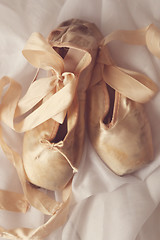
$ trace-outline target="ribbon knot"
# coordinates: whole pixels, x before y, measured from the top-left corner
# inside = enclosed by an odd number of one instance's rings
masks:
[[[28,61],[35,67],[39,69],[43,69],[51,72],[52,76],[44,78],[39,79],[36,81],[32,82],[27,92],[24,97],[20,99],[21,92],[21,88],[19,84],[13,80],[7,77],[3,77],[0,82],[0,88],[1,92],[6,85],[10,85],[8,90],[4,96],[2,100],[0,115],[1,120],[6,123],[9,127],[18,132],[24,132],[28,130],[32,129],[47,120],[51,118],[60,123],[63,123],[67,110],[72,103],[75,96],[76,88],[77,88],[78,76],[71,72],[64,72],[64,61],[62,57],[55,51],[41,34],[37,33],[33,33],[29,39],[23,51],[22,50],[23,54]],[[22,121],[18,121],[21,116],[25,116]],[[33,111],[30,113],[31,108]],[[39,103],[42,101],[41,105]],[[37,108],[37,103],[39,105]]]
[[[73,173],[77,173],[78,171],[79,170],[75,167],[74,167],[72,163],[69,159],[63,152],[61,149],[64,145],[63,141],[59,141],[58,143],[54,143],[53,141],[53,143],[48,140],[43,138],[44,139],[40,139],[39,143],[40,141],[40,145],[41,144],[47,148],[47,149],[55,151],[58,151],[64,158],[69,164],[72,169],[73,169]]]
[[[53,150],[57,150],[58,146],[60,148],[64,146],[64,145],[63,141],[59,141],[58,143],[51,142],[48,140],[44,138],[39,140],[40,144],[41,144],[47,147],[48,149]]]
[[[60,82],[63,82],[64,78],[62,75],[58,75],[57,79],[59,83]]]

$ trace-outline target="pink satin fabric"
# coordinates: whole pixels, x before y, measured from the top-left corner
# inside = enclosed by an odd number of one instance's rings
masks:
[[[2,99],[0,116],[2,121],[17,132],[23,132],[33,128],[48,119],[52,118],[60,123],[63,122],[66,112],[74,98],[76,90],[78,78],[73,73],[63,72],[64,67],[63,60],[51,47],[41,35],[36,33],[31,36],[28,43],[23,51],[24,55],[33,66],[54,72],[54,76],[53,76],[33,82],[29,88],[27,94],[20,100],[21,88],[19,84],[13,80],[7,77],[1,79],[0,84],[1,96],[3,88],[9,84],[9,88]],[[63,190],[63,202],[61,203],[57,202],[39,190],[33,187],[27,183],[22,161],[19,155],[6,144],[1,133],[0,134],[0,144],[5,153],[16,169],[23,188],[24,194],[13,193],[6,191],[0,191],[0,199],[1,209],[22,212],[26,212],[30,204],[38,209],[45,214],[52,216],[45,224],[36,229],[19,228],[8,230],[1,227],[0,229],[1,237],[9,239],[42,239],[64,223],[68,212],[69,200],[71,193],[71,183]],[[99,60],[101,67],[103,67],[104,80],[110,85],[117,90],[123,92],[123,94],[131,99],[136,100],[143,103],[150,100],[154,96],[157,91],[156,85],[148,78],[143,75],[113,66],[105,65],[105,57],[102,55]],[[117,31],[108,36],[101,42],[100,47],[101,49],[112,40],[122,40],[127,43],[136,44],[147,44],[148,49],[155,55],[159,57],[159,31],[152,25],[142,30],[124,32],[126,31]],[[31,113],[23,120],[19,122],[14,122],[15,117],[18,117],[25,113],[32,108],[45,96],[50,92],[51,88],[56,85],[60,81],[62,81],[63,87],[37,109]],[[129,86],[125,86],[128,80],[139,92],[138,96],[129,91]],[[119,84],[116,80],[116,75],[122,80],[122,84]],[[33,94],[35,91],[39,93],[34,99]],[[61,99],[63,95],[65,99],[62,104]],[[9,198],[8,202],[3,200]],[[57,104],[57,102],[61,102],[61,104]]]

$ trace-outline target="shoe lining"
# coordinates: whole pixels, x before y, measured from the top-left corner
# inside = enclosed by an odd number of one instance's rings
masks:
[[[60,124],[58,128],[58,130],[55,137],[51,140],[49,141],[52,143],[58,143],[60,141],[64,140],[65,137],[67,133],[67,115],[64,120],[63,124]]]
[[[56,47],[52,48],[64,59],[69,49],[70,48],[64,47],[59,47],[61,48]]]
[[[108,91],[110,102],[110,106],[108,112],[104,118],[103,121],[104,124],[108,124],[111,123],[113,116],[114,107],[115,97],[115,90],[108,85],[106,84],[107,89]]]
[[[56,135],[53,139],[50,140],[51,143],[58,143],[60,141],[64,140],[65,137],[67,133],[67,116],[66,116],[64,121],[63,124],[59,124],[59,125]],[[69,48],[63,47],[59,48],[57,47],[52,48],[64,59],[66,55],[68,52]]]

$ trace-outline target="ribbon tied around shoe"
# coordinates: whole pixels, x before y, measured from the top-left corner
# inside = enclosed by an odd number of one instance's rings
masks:
[[[0,81],[0,89],[1,93],[5,86],[9,84],[9,88],[2,98],[0,113],[1,120],[11,128],[17,132],[24,132],[33,128],[37,126],[47,120],[51,118],[60,123],[63,123],[67,110],[71,104],[74,98],[77,86],[78,79],[78,75],[71,72],[64,72],[64,61],[59,54],[55,51],[41,34],[37,33],[33,33],[29,39],[23,51],[23,54],[28,61],[35,67],[39,69],[43,69],[52,73],[52,75],[48,77],[42,78],[32,82],[26,94],[20,100],[21,92],[21,88],[19,84],[12,79],[8,77],[3,77]],[[19,121],[18,120],[20,116],[25,116],[23,120]],[[35,110],[34,108],[42,101],[42,102]],[[32,108],[34,110],[27,115],[27,114]],[[44,97],[47,100],[43,101]]]
[[[1,89],[8,84],[11,84],[8,90],[2,99],[0,115],[2,121],[6,124],[11,128],[17,132],[24,132],[28,130],[32,129],[42,123],[51,118],[60,123],[63,123],[67,110],[70,106],[75,96],[78,80],[78,75],[70,72],[64,72],[64,61],[61,57],[50,45],[44,38],[40,33],[33,33],[30,37],[23,51],[23,54],[28,61],[36,68],[45,70],[51,72],[52,75],[49,77],[41,78],[36,81],[33,81],[24,97],[20,99],[21,89],[20,85],[13,80],[7,77],[2,78],[0,82],[0,89]],[[60,147],[55,146],[56,150],[62,154],[72,168],[74,173],[78,171],[72,164],[65,154],[62,152]],[[18,122],[14,121],[19,117],[22,116],[31,110],[32,109],[34,110],[27,115],[24,119]],[[42,102],[35,110],[34,107],[42,101]]]
[[[2,96],[2,92],[5,86],[9,86],[8,90],[4,94],[1,101],[0,115],[0,119],[10,127],[18,132],[24,132],[33,128],[50,118],[62,123],[66,115],[66,111],[70,105],[74,97],[76,91],[78,79],[78,75],[68,72],[64,72],[64,61],[39,33],[32,34],[23,51],[24,55],[31,64],[37,68],[41,68],[52,73],[51,77],[42,78],[37,81],[33,81],[24,97],[20,99],[21,95],[21,88],[19,84],[12,79],[4,76],[0,81],[0,96]],[[22,160],[19,155],[8,146],[3,139],[0,127],[0,143],[4,151],[15,167],[19,176],[22,186],[24,194],[14,193],[0,190],[0,208],[7,210],[21,212],[26,212],[30,204],[45,214],[52,216],[46,223],[35,229],[28,228],[6,229],[0,226],[0,236],[9,239],[42,239],[55,229],[62,225],[66,218],[68,212],[69,200],[71,193],[71,183],[65,188],[62,194],[63,202],[59,203],[34,187],[27,182]],[[105,46],[112,40],[120,40],[132,44],[147,45],[148,49],[155,55],[160,57],[160,33],[155,26],[151,25],[146,28],[135,31],[117,31],[107,36],[101,43],[98,61],[100,66],[100,70],[103,74],[103,78],[107,84],[125,96],[135,101],[143,103],[149,100],[158,90],[157,86],[148,78],[144,75],[123,69],[116,66],[112,63],[104,50]],[[42,140],[42,143],[56,150],[62,146],[62,142],[55,144]],[[24,119],[20,121],[14,121],[20,117],[24,115]],[[95,81],[100,80],[97,78]],[[29,111],[33,109],[31,113]]]
[[[32,129],[47,120],[51,118],[60,123],[63,123],[67,110],[70,106],[75,96],[78,80],[78,74],[64,71],[64,61],[60,56],[39,33],[33,33],[29,39],[23,51],[23,54],[26,58],[34,67],[43,69],[47,71],[51,72],[51,76],[45,77],[32,82],[26,94],[21,99],[21,85],[9,77],[3,77],[0,81],[0,94],[1,98],[0,113],[0,120],[17,132],[24,132]],[[0,143],[4,152],[8,158],[13,164],[19,177],[23,190],[24,194],[16,193],[4,190],[0,190],[0,209],[25,213],[28,209],[30,205],[36,208],[45,214],[51,216],[48,221],[37,228],[33,229],[29,228],[5,229],[0,226],[0,236],[9,239],[43,239],[51,232],[63,224],[66,220],[68,212],[69,201],[71,193],[71,182],[62,190],[62,202],[58,202],[43,192],[33,186],[27,181],[22,159],[16,152],[7,145],[3,138],[1,126],[0,127]],[[62,144],[60,141],[59,145],[52,146],[55,150],[59,151],[66,159],[75,173],[77,170],[63,153],[60,148]],[[8,86],[9,85],[8,89],[3,94],[3,89]],[[23,120],[18,118],[23,117]],[[30,110],[34,110],[31,113]]]
[[[142,74],[119,67],[113,64],[107,53],[106,45],[113,40],[117,40],[122,41],[128,44],[137,45],[146,45],[149,51],[154,55],[160,58],[160,31],[152,24],[143,29],[132,31],[126,31],[124,30],[116,31],[110,34],[103,39],[100,45],[100,49],[98,61],[101,68],[103,79],[105,82],[115,90],[123,95],[128,98],[136,102],[143,103],[147,102],[157,93],[158,89],[157,85],[148,77]]]

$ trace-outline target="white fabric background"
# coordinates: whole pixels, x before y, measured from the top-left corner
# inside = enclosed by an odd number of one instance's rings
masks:
[[[55,232],[50,235],[46,240],[160,240],[160,189],[159,185],[160,173],[160,109],[159,107],[160,97],[159,93],[152,101],[145,106],[151,125],[153,136],[153,140],[155,151],[155,159],[153,163],[141,170],[131,175],[123,177],[119,177],[114,174],[107,168],[96,154],[86,136],[84,152],[80,168],[79,173],[75,175],[73,182],[73,198],[69,218],[66,224]],[[96,23],[103,33],[105,35],[114,30],[121,29],[135,29],[144,27],[149,24],[153,23],[160,28],[160,0],[46,0],[0,0],[0,77],[7,75],[19,81],[25,91],[29,85],[34,75],[35,71],[26,61],[22,56],[21,51],[30,34],[35,31],[39,31],[45,36],[62,21],[74,17],[88,20]],[[160,86],[160,60],[150,55],[144,47],[127,46],[121,43],[116,42],[110,44],[109,47],[113,58],[120,66],[139,71],[148,75]],[[0,211],[0,225],[9,228],[17,227],[21,226],[26,227],[35,227],[44,223],[45,219],[44,215],[32,208],[26,215]],[[0,150],[0,188],[15,191],[21,191],[20,183],[14,169],[4,155]],[[10,137],[10,143],[17,151],[21,152],[22,142],[22,136],[16,135],[8,129],[7,132]]]

